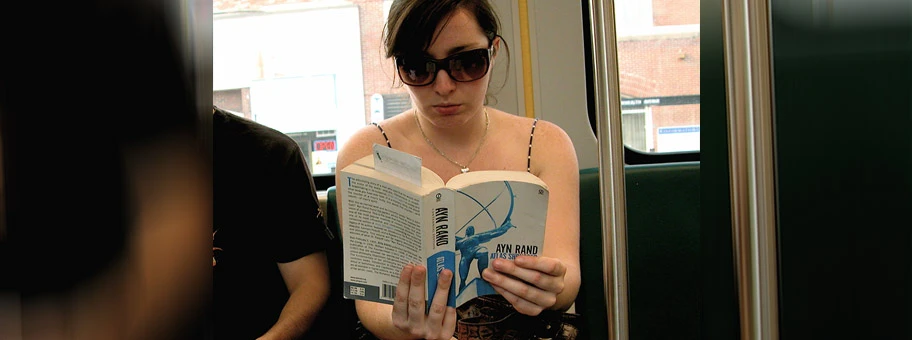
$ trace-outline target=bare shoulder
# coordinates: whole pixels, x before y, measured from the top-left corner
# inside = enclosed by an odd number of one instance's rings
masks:
[[[404,122],[404,116],[400,114],[389,118],[378,123],[378,125],[368,124],[355,131],[342,146],[337,156],[337,162],[336,167],[337,171],[341,169],[362,157],[372,153],[372,148],[374,144],[387,145],[387,140],[394,144],[403,139],[402,134]]]
[[[543,173],[547,170],[554,167],[562,169],[576,169],[578,166],[578,161],[574,145],[569,135],[559,126],[549,121],[543,120],[538,120],[535,125],[535,129],[532,136],[532,159],[531,164],[533,169],[533,173]]]
[[[534,131],[533,128],[533,119],[524,117],[517,117],[523,120],[523,125],[525,125],[525,133],[531,133],[532,151],[540,156],[544,154],[550,157],[551,154],[568,152],[574,150],[572,142],[568,134],[559,126],[549,121],[540,119],[534,122]]]
[[[549,121],[541,119],[537,121],[534,133],[534,139],[541,139],[548,142],[548,144],[557,143],[565,147],[567,146],[572,147],[572,142],[568,134],[559,126]]]
[[[558,143],[563,145],[572,147],[572,143],[567,133],[559,126],[549,121],[540,119],[536,121],[532,118],[505,113],[499,115],[508,126],[510,130],[517,135],[523,135],[528,136],[531,132],[534,138],[533,141],[537,146],[541,141],[548,144],[554,143]]]
[[[516,141],[531,142],[531,170],[534,174],[539,175],[556,172],[547,170],[554,168],[570,168],[575,169],[578,165],[578,161],[572,141],[568,134],[559,126],[549,121],[540,119],[536,120],[532,118],[507,113],[502,111],[489,109],[493,121],[494,119],[505,128],[505,133],[498,137],[500,145],[516,145],[512,152],[521,153],[523,166],[526,162],[526,151],[529,145],[525,143],[516,143]]]
[[[336,167],[337,171],[352,163],[358,159],[372,152],[372,148],[374,143],[385,145],[386,141],[380,129],[373,124],[369,124],[360,128],[352,134],[349,138],[342,146],[337,156],[337,162]]]

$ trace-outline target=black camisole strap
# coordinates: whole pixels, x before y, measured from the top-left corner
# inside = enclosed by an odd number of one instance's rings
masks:
[[[538,120],[538,118],[533,120],[532,128],[530,132],[530,136],[529,143],[527,158],[527,172],[531,172],[531,162],[532,144],[534,135],[534,131]],[[377,122],[370,123],[377,127],[380,131],[386,141],[388,147],[392,148],[391,144],[385,132],[381,126]]]
[[[389,140],[383,129],[378,123],[374,122],[371,123],[371,124],[376,126],[380,131],[386,141],[388,147],[392,148]],[[531,146],[531,140],[530,142],[530,148]]]
[[[531,172],[531,162],[532,142],[533,140],[535,127],[537,123],[538,119],[539,118],[535,118],[533,121],[532,128],[530,134],[530,135],[527,160],[527,172]]]

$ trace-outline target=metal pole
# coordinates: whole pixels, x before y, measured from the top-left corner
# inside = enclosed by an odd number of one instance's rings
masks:
[[[733,244],[740,310],[741,338],[745,340],[778,339],[778,308],[775,193],[772,98],[770,30],[770,6],[768,0],[723,0],[729,130],[729,147],[731,183]]]
[[[590,8],[593,56],[595,105],[599,145],[599,167],[602,220],[603,272],[606,279],[605,292],[610,339],[615,340],[628,340],[628,314],[626,212],[624,166],[623,154],[624,148],[621,132],[621,116],[614,3],[612,0],[603,1],[593,0]]]

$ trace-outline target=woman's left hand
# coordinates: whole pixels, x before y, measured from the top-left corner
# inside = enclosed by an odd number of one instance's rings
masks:
[[[499,259],[494,259],[491,266],[482,273],[483,278],[492,285],[494,289],[513,305],[516,310],[523,314],[535,316],[545,310],[553,307],[557,301],[557,296],[564,290],[564,276],[568,268],[559,259],[546,257],[520,256],[513,260]]]

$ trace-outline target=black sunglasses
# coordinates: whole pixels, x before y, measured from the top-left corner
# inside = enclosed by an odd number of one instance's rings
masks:
[[[468,82],[480,79],[486,75],[489,68],[491,55],[493,54],[493,46],[490,47],[472,50],[458,53],[443,59],[435,59],[424,56],[399,56],[395,58],[399,76],[403,83],[413,86],[422,86],[431,84],[435,81],[438,70],[445,70],[450,78],[458,82]]]

